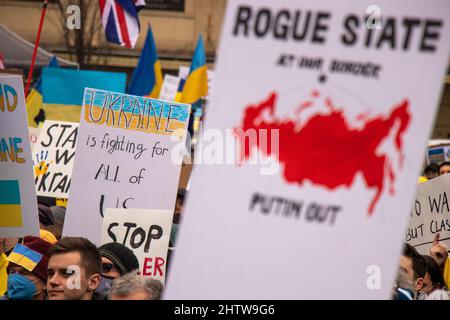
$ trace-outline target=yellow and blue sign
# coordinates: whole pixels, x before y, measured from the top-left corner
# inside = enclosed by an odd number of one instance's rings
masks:
[[[23,223],[22,214],[21,202],[20,198],[19,181],[17,180],[0,180],[0,227],[22,227]]]

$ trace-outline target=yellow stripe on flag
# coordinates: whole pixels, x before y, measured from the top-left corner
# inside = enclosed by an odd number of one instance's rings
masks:
[[[0,204],[0,227],[22,227],[23,225],[22,214],[21,209],[21,205],[17,204]]]
[[[191,104],[194,103],[207,94],[208,89],[207,76],[207,71],[206,66],[202,66],[190,73],[184,85],[180,103],[187,103]]]
[[[13,251],[13,253],[12,251],[8,257],[8,259],[9,261],[14,263],[24,268],[29,271],[32,271],[37,264],[37,263],[28,258]]]

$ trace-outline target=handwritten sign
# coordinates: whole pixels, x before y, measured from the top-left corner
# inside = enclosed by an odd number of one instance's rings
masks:
[[[124,245],[133,251],[139,261],[140,271],[141,275],[158,279],[164,283],[166,274],[166,263],[172,223],[172,212],[168,210],[138,209],[114,209],[106,208],[102,224],[101,244],[112,242],[118,242]]]
[[[26,235],[39,235],[36,194],[34,188],[30,145],[22,76],[0,76],[0,237],[22,237]]]
[[[50,121],[46,120],[33,153],[33,160],[36,192],[38,196],[43,196],[64,198],[68,197],[71,181],[73,164],[74,162],[75,150],[79,124],[78,123]]]
[[[168,299],[388,299],[397,273],[403,237],[425,150],[442,91],[442,83],[448,65],[450,42],[450,1],[438,0],[426,5],[420,0],[376,1],[377,7],[366,1],[350,0],[344,3],[321,0],[234,0],[227,3],[210,103],[203,132],[209,152],[197,153],[195,157],[213,165],[196,166],[191,180],[192,185],[183,215],[182,229],[165,294]],[[212,131],[228,146],[226,153],[222,144],[206,141]],[[375,24],[376,8],[382,11]],[[276,281],[261,281],[270,277]]]
[[[184,146],[190,108],[189,105],[174,103],[100,90],[85,88],[82,115],[76,149],[71,188],[63,234],[70,235],[85,236],[95,243],[99,243],[100,237],[99,231],[105,208],[152,208],[160,210],[174,210],[176,196],[182,159],[182,152],[176,152]]]
[[[419,184],[416,197],[412,206],[411,212],[411,216],[405,236],[407,242],[414,246],[422,254],[429,254],[429,250],[433,242],[434,237],[436,233],[440,233],[440,241],[450,247],[450,174],[446,174],[432,179],[423,183]]]

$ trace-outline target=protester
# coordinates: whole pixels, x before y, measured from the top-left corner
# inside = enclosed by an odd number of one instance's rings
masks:
[[[20,238],[0,238],[0,292],[0,296],[4,295],[7,289],[7,278],[8,280],[7,267],[9,262],[7,258],[10,252],[15,246]]]
[[[133,251],[122,244],[116,242],[113,242],[102,245],[99,249],[102,261],[101,282],[96,292],[100,294],[106,298],[112,285],[113,280],[118,278],[128,273],[139,269],[139,262]]]
[[[49,251],[48,273],[47,288],[48,296],[50,300],[89,300],[98,298],[93,294],[100,283],[101,261],[100,255],[95,245],[85,238],[77,237],[64,237],[55,244]]]
[[[7,268],[8,272],[7,288],[6,297],[11,300],[44,300],[45,295],[44,292],[47,279],[47,267],[49,259],[48,251],[52,245],[41,238],[32,236],[26,236],[23,241],[23,244],[18,243],[8,256],[9,263]]]
[[[427,269],[426,274],[424,278],[424,282],[423,286],[418,295],[418,300],[447,300],[449,299],[448,295],[446,291],[445,284],[442,272],[440,268],[435,259],[430,256],[425,255],[424,257],[426,264]]]
[[[158,280],[154,279],[146,279],[138,274],[137,272],[132,272],[114,280],[111,290],[109,298],[111,300],[160,300],[163,287],[162,283]]]
[[[46,230],[52,233],[55,237],[55,238],[60,239],[62,232],[62,225],[60,226],[57,224],[52,212],[49,207],[43,204],[39,203],[38,204],[39,219],[40,229]]]
[[[414,299],[416,299],[419,291],[423,288],[423,283],[426,272],[426,266],[425,259],[417,252],[415,248],[408,244],[405,244],[404,250],[402,255],[400,258],[400,269],[406,273],[407,279],[413,283],[412,288],[414,292]]]
[[[446,161],[446,162],[441,163],[439,167],[439,174],[440,176],[446,174],[450,173],[450,161]]]

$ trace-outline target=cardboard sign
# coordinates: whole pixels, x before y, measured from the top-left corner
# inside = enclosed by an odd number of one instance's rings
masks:
[[[432,245],[436,233],[440,233],[440,241],[450,247],[450,174],[446,174],[432,179],[423,183],[419,184],[416,197],[412,206],[409,224],[406,233],[406,242],[414,246],[422,254],[429,254],[429,250]]]
[[[30,127],[28,128],[29,132],[29,137],[31,148],[31,152],[33,152],[34,148],[35,145],[38,139],[41,129],[42,128],[38,128]]]
[[[180,81],[180,79],[181,78],[167,74],[164,76],[164,80],[162,85],[160,94],[159,99],[169,101],[174,101],[178,88]]]
[[[344,3],[312,0],[298,1],[241,0],[227,2],[213,90],[204,129],[204,151],[196,149],[196,157],[209,165],[196,165],[181,227],[165,299],[388,299],[398,268],[406,228],[425,149],[436,111],[448,62],[450,45],[450,1],[438,0],[426,5],[421,1],[377,1],[375,9],[369,1],[351,0]],[[382,19],[372,19],[377,9],[381,10]]]
[[[86,88],[76,150],[75,162],[73,170],[72,183],[63,232],[64,235],[85,236],[95,243],[100,241],[100,227],[105,208],[151,208],[161,210],[174,210],[182,158],[190,109],[189,105],[163,101],[93,89]]]
[[[164,285],[166,273],[166,263],[172,223],[172,212],[168,210],[136,209],[115,209],[107,208],[102,223],[101,244],[113,242],[118,242],[131,249],[139,260],[140,274],[147,277],[151,277],[160,280]]]
[[[22,237],[26,235],[32,235],[39,236],[39,227],[36,194],[34,188],[30,146],[22,76],[0,76],[0,237]]]
[[[37,143],[34,149],[33,158],[36,191],[37,195],[51,197],[68,198],[72,175],[72,171],[75,154],[75,150],[79,123],[51,121],[45,121]]]

